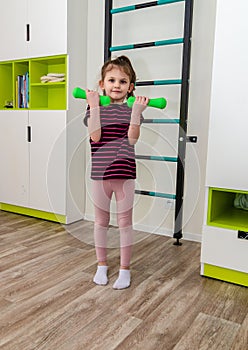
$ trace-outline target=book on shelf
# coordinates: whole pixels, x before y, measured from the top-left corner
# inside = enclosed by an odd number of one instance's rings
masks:
[[[29,74],[27,71],[25,74],[17,76],[16,85],[16,107],[19,108],[29,108]]]

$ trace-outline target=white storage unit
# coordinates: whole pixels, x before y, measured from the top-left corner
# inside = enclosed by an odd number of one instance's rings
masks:
[[[206,190],[207,195],[206,208],[206,220],[203,230],[203,235],[201,259],[202,267],[201,274],[207,276],[243,285],[248,286],[248,240],[244,238],[248,230],[248,210],[234,208],[234,201],[236,194],[248,194],[248,165],[247,158],[248,140],[247,136],[248,120],[248,101],[247,97],[248,57],[247,37],[248,25],[246,16],[248,9],[248,4],[246,0],[217,0],[217,7],[215,41],[214,51],[211,100],[209,138],[207,163]]]
[[[67,47],[67,25],[68,13],[67,0],[10,0],[5,2],[1,8],[0,17],[0,30],[1,36],[0,41],[1,45],[0,60],[11,60],[29,57],[48,56],[66,53]],[[70,4],[76,8],[78,6],[77,1],[73,1],[74,5]],[[78,7],[79,11],[83,10]],[[82,12],[82,20],[84,15]]]
[[[85,130],[82,121],[82,103],[72,98],[72,91],[75,86],[86,86],[86,63],[87,1],[75,0],[47,0],[43,1],[33,0],[10,0],[4,4],[0,15],[1,47],[5,47],[0,54],[0,79],[6,79],[5,71],[14,66],[12,75],[18,74],[17,69],[24,59],[27,67],[31,67],[30,78],[30,108],[26,109],[17,107],[6,109],[0,106],[0,161],[1,165],[0,182],[0,209],[11,211],[67,223],[73,222],[83,218],[84,214],[84,162],[83,141]],[[49,59],[55,57],[54,62],[59,55],[64,55],[66,81],[63,107],[57,107],[57,103],[39,107],[39,96],[52,94],[56,95],[56,84],[46,91],[41,84],[31,83],[35,78],[35,69],[40,65],[49,64]],[[29,37],[27,41],[27,25],[29,23]],[[38,62],[29,60],[38,57]],[[57,99],[61,99],[60,91]],[[15,85],[15,75],[12,79]]]
[[[224,269],[228,269],[242,272],[247,273],[247,243],[242,239],[237,239],[237,230],[226,229],[208,226],[203,226],[203,239],[202,243],[204,247],[202,254],[202,260],[207,262],[209,264],[215,266],[223,267]],[[239,253],[237,257],[237,249]],[[223,249],[220,248],[223,246]]]

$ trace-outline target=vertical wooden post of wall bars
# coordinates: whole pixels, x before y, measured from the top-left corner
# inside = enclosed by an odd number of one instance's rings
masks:
[[[109,57],[110,59],[111,54],[110,50],[109,50],[112,44],[112,17],[111,10],[113,5],[113,1],[111,0],[105,0],[105,24],[104,43],[104,62],[108,60]]]
[[[176,186],[175,220],[174,232],[173,236],[176,240],[175,245],[179,245],[181,244],[179,240],[182,238],[183,212],[184,188],[185,162],[187,135],[188,104],[189,100],[189,88],[190,66],[191,41],[192,29],[193,5],[193,0],[185,0],[184,28],[184,41],[183,50],[182,73],[181,98],[180,105],[180,124],[179,128],[178,151],[177,173]]]

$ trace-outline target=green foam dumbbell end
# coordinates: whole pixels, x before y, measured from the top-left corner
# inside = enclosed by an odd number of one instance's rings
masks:
[[[166,99],[162,97],[160,98],[149,99],[148,106],[157,108],[162,109],[164,109],[166,107],[167,103]],[[127,103],[128,107],[132,108],[133,104],[134,103],[136,98],[132,96],[128,98]]]
[[[78,87],[74,88],[72,93],[75,98],[87,99],[86,93],[86,91]],[[101,106],[107,106],[109,105],[111,101],[109,96],[99,96],[99,102]]]

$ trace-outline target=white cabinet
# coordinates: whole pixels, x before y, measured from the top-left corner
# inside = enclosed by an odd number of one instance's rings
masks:
[[[29,143],[30,175],[30,186],[29,207],[44,211],[52,212],[63,215],[66,215],[66,199],[65,195],[66,183],[66,111],[29,111],[29,118],[30,134],[31,139]]]
[[[0,179],[0,208],[7,210],[45,218],[50,218],[45,213],[54,213],[53,220],[69,223],[82,219],[84,215],[84,174],[85,170],[84,161],[84,152],[82,115],[80,113],[68,124],[68,111],[59,110],[35,111],[16,111],[0,111],[0,162],[1,166]],[[38,212],[43,212],[42,216]]]
[[[1,4],[0,19],[0,44],[1,48],[0,53],[0,60],[11,60],[19,58],[27,57],[27,34],[26,30],[27,4],[27,0],[8,0]]]
[[[27,22],[29,25],[30,37],[28,43],[28,56],[33,57],[48,56],[62,54],[67,52],[67,0],[27,0],[28,4],[28,15]],[[75,4],[75,0],[71,1]]]
[[[242,97],[247,100],[242,108],[235,100],[227,104],[224,99],[218,98],[214,93],[214,104],[212,110],[213,116],[210,128],[208,152],[207,173],[206,181],[208,186],[219,187],[230,189],[248,190],[248,164],[247,159],[248,139],[247,135],[248,125],[248,97]],[[215,105],[216,104],[222,104],[222,108]],[[218,114],[221,118],[216,118]],[[221,112],[217,110],[221,108]],[[235,84],[235,87],[240,86]]]
[[[210,119],[207,162],[206,187],[206,220],[203,227],[202,249],[201,253],[202,275],[248,286],[248,242],[247,238],[248,232],[248,211],[234,207],[234,201],[237,194],[248,195],[248,165],[247,158],[248,140],[247,136],[248,120],[248,110],[247,87],[246,81],[248,76],[248,55],[247,38],[248,24],[247,20],[248,2],[244,0],[217,0],[217,6],[213,65],[210,110]]]
[[[0,162],[4,165],[1,170],[1,176],[0,197],[2,202],[18,206],[28,207],[34,209],[64,215],[66,214],[65,208],[66,168],[66,112],[62,111],[19,111],[7,112],[0,111],[0,121],[1,125],[0,138]]]
[[[84,180],[85,176],[84,141],[86,131],[82,122],[83,106],[82,101],[75,100],[72,95],[73,88],[77,86],[86,87],[87,17],[87,10],[88,2],[80,0],[9,0],[2,5],[0,16],[0,41],[1,45],[0,60],[0,93],[2,97],[0,109],[0,209],[17,212],[67,223],[79,220],[84,217],[85,185]],[[30,77],[30,109],[17,108],[15,103],[13,109],[4,109],[7,100],[12,100],[11,93],[3,94],[4,91],[15,91],[15,81],[24,63],[26,73],[29,69]],[[44,85],[40,83],[40,76],[49,73],[60,73],[61,68],[65,76],[65,82]],[[30,25],[30,41],[26,41],[26,24]],[[19,59],[25,59],[18,62],[14,61]]]
[[[67,35],[67,0],[8,0],[1,6],[0,19],[0,30],[1,36],[0,41],[1,45],[0,60],[9,60],[20,59],[30,57],[48,56],[66,53],[67,49],[66,43]]]
[[[206,226],[204,224],[203,231],[203,241],[202,260],[207,264],[218,266],[228,269],[248,273],[248,261],[247,246],[248,242],[244,239],[239,239],[237,231],[233,230],[228,230],[216,227]],[[238,250],[238,254],[236,253]]]
[[[210,120],[207,165],[207,177],[206,181],[208,186],[222,187],[233,189],[248,189],[248,164],[247,159],[248,139],[247,135],[248,121],[248,108],[247,87],[248,67],[247,63],[248,59],[248,53],[247,38],[248,24],[247,20],[248,4],[247,0],[218,0],[217,5],[216,26],[214,50],[210,114]]]
[[[28,111],[0,111],[0,162],[1,166],[0,179],[0,201],[9,204],[13,204],[20,206],[26,206],[28,202],[29,190],[29,155],[27,137],[28,115]]]

